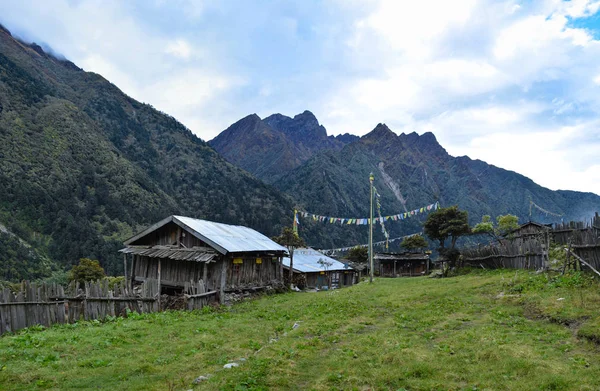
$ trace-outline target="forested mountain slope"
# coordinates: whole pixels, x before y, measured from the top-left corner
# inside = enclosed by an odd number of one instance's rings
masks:
[[[0,222],[45,257],[62,266],[70,265],[82,257],[98,258],[109,272],[122,272],[122,260],[117,252],[123,240],[142,227],[174,213],[253,227],[268,235],[277,234],[283,223],[290,219],[291,201],[276,190],[226,161],[210,147],[173,118],[127,96],[100,75],[83,71],[69,61],[57,59],[34,44],[28,45],[15,39],[2,27],[0,37]],[[0,253],[0,270],[6,270],[4,266],[18,261],[20,255]],[[38,276],[31,270],[0,277],[16,279]],[[0,239],[5,246],[9,240],[5,234]]]
[[[443,206],[457,205],[468,211],[472,223],[478,222],[485,213],[494,216],[509,213],[518,215],[521,222],[528,221],[530,200],[550,211],[564,215],[560,218],[543,214],[534,208],[532,218],[537,221],[550,222],[576,220],[587,218],[600,209],[600,195],[571,191],[552,191],[537,184],[520,174],[502,169],[478,160],[450,156],[431,133],[419,135],[415,133],[397,135],[384,124],[379,124],[374,130],[357,141],[346,146],[341,150],[318,154],[275,183],[279,189],[293,195],[300,204],[313,213],[337,217],[368,217],[369,173],[375,173],[375,185],[381,195],[382,215],[389,215],[413,210],[437,201]],[[421,229],[417,218],[387,223],[393,235],[405,234]],[[307,221],[308,231],[316,223]],[[383,239],[377,227],[376,238]],[[333,226],[332,231],[342,230]]]

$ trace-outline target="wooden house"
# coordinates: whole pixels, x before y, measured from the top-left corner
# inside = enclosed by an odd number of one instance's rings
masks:
[[[543,224],[530,221],[523,224],[506,235],[505,235],[508,239],[521,238],[526,239],[530,237],[542,234],[547,233],[552,229],[552,224]]]
[[[260,233],[248,227],[230,225],[180,216],[169,216],[124,242],[126,247],[120,251],[125,254],[125,266],[128,256],[132,258],[130,279],[133,285],[149,279],[157,279],[162,293],[180,293],[187,282],[203,280],[207,291],[220,291],[220,301],[224,301],[224,292],[233,289],[256,288],[283,282],[281,260],[287,253],[287,249]]]
[[[329,257],[318,251],[311,248],[299,248],[294,251],[294,260],[293,264],[294,274],[294,281],[302,281],[297,283],[299,288],[317,288],[322,289],[326,287],[329,289],[353,285],[355,281],[355,271],[348,265]],[[289,257],[283,257],[283,264],[285,269],[289,271],[290,261]]]
[[[379,270],[379,275],[383,277],[400,277],[421,276],[429,273],[430,265],[429,255],[425,253],[416,253],[406,252],[404,253],[376,253],[374,256],[374,264],[375,270]]]

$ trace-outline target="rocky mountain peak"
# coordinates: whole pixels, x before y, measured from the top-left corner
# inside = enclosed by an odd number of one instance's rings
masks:
[[[379,123],[373,130],[362,137],[361,140],[370,141],[370,142],[379,141],[392,141],[397,139],[398,137],[387,125],[383,123]]]
[[[263,121],[274,129],[284,133],[291,137],[295,141],[306,142],[310,142],[327,138],[327,134],[326,130],[318,121],[312,112],[307,110],[302,113],[298,114],[291,118],[281,114],[274,114],[264,119]]]

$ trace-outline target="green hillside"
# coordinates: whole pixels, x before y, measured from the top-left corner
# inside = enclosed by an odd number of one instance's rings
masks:
[[[0,179],[0,222],[43,256],[54,261],[56,267],[70,266],[81,257],[98,258],[109,273],[121,273],[122,260],[117,252],[123,240],[141,228],[173,213],[250,226],[268,235],[277,234],[293,206],[288,198],[244,171],[228,163],[210,147],[173,118],[127,96],[99,75],[83,71],[70,62],[52,57],[35,44],[27,45],[13,38],[7,30],[0,29]],[[23,271],[8,274],[8,266],[24,259],[13,252],[0,252],[0,279],[36,278],[40,273]],[[3,247],[18,247],[5,236],[1,237]]]

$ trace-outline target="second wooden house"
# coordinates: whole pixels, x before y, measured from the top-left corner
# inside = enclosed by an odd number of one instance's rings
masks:
[[[293,261],[294,277],[294,282],[300,289],[307,288],[330,289],[353,285],[355,282],[355,271],[348,265],[329,257],[318,251],[311,248],[299,248],[294,251]],[[289,270],[290,262],[289,256],[282,259],[285,270]]]

